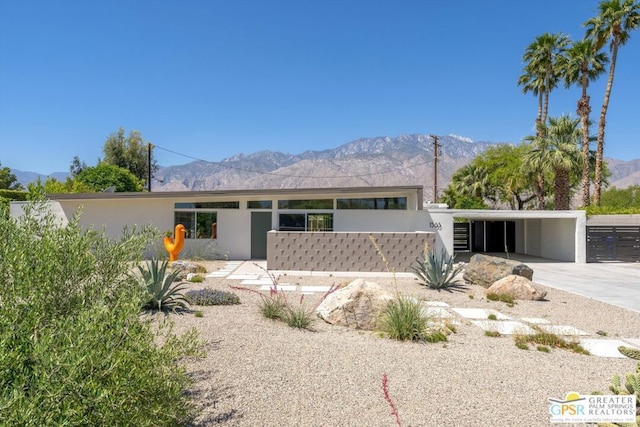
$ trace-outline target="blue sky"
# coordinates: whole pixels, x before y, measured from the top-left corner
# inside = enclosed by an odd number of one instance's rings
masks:
[[[91,165],[101,156],[105,139],[120,127],[141,132],[144,138],[160,147],[211,161],[266,149],[294,153],[335,147],[358,138],[418,133],[463,135],[477,141],[515,142],[532,133],[537,106],[534,95],[523,95],[516,83],[522,69],[522,55],[527,45],[543,32],[563,32],[578,40],[583,34],[582,22],[596,14],[597,0],[403,0],[224,0],[43,1],[23,0],[0,0],[0,164],[17,169],[42,172],[67,171],[74,155]],[[640,97],[640,31],[636,31],[620,51],[607,123],[606,156],[627,160],[640,158],[640,113],[637,102]],[[551,94],[550,115],[574,114],[579,89],[559,89]],[[591,86],[594,121],[600,112],[606,77]],[[188,164],[190,159],[156,149],[160,165]]]

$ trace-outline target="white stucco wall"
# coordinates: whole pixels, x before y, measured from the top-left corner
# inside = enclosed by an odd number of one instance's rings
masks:
[[[543,226],[541,230],[541,257],[565,261],[575,261],[575,220],[568,218],[560,218],[554,219],[548,218],[543,221]]]

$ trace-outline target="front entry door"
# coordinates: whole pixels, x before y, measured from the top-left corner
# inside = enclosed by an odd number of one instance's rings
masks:
[[[272,212],[251,212],[251,259],[266,259],[267,255],[267,232],[272,229]]]

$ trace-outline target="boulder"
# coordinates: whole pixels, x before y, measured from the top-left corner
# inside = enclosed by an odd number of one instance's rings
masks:
[[[369,282],[362,279],[358,279],[328,295],[326,299],[318,306],[317,313],[322,319],[331,324],[341,325],[356,329],[375,330],[377,326],[379,316],[393,297],[392,295],[388,293],[378,284],[374,282]]]
[[[547,293],[548,292],[525,277],[516,275],[509,275],[497,281],[486,290],[486,294],[493,293],[499,295],[509,295],[515,299],[528,300],[543,300]]]
[[[471,257],[470,262],[466,265],[463,279],[469,283],[479,285],[486,288],[490,287],[493,283],[509,275],[515,275],[522,276],[530,280],[533,280],[533,270],[525,264],[518,261],[510,260],[502,258],[479,254],[477,254]]]

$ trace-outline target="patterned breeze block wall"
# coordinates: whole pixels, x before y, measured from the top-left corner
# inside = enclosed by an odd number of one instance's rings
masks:
[[[435,248],[436,234],[427,232],[384,232],[372,233],[350,232],[291,232],[269,231],[267,239],[267,269],[273,270],[336,271],[356,271],[375,272],[386,271],[386,266],[370,240],[370,235],[374,238],[389,263],[389,269],[393,269],[397,272],[410,272],[410,266],[422,252],[426,243],[431,248]]]

